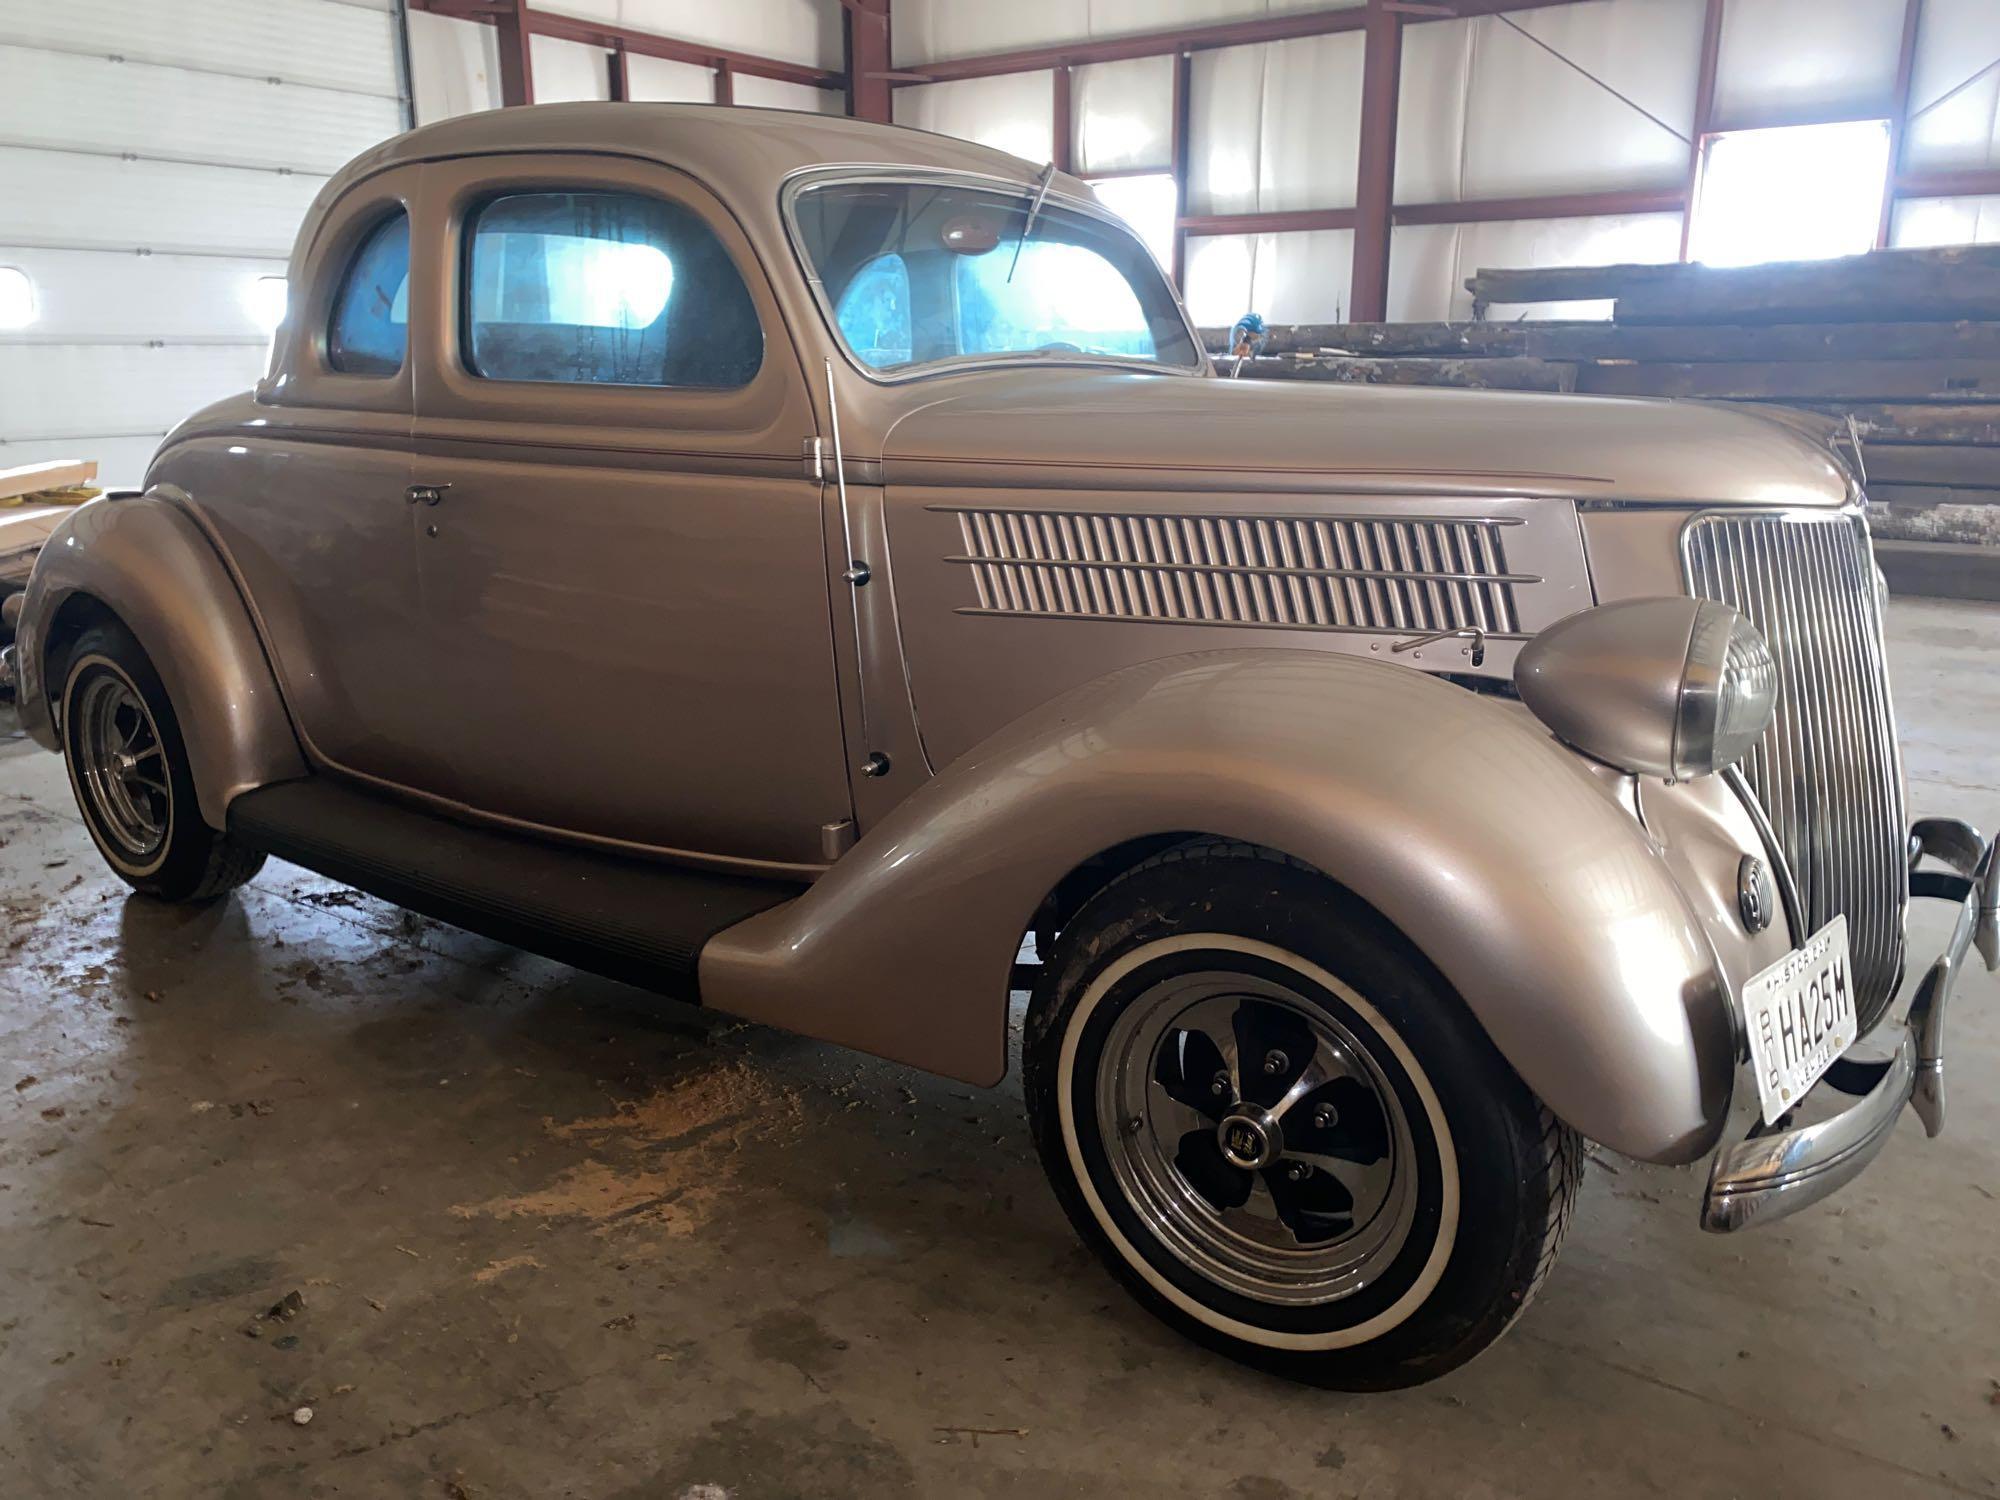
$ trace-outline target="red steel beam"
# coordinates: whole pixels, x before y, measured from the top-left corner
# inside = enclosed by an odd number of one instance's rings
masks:
[[[1927,197],[1986,196],[2000,195],[2000,169],[1977,168],[1900,173],[1896,179],[1894,191],[1898,198]]]
[[[717,57],[713,77],[713,102],[719,105],[732,105],[734,101],[733,68],[727,58]]]
[[[614,102],[628,102],[631,98],[630,74],[627,53],[622,45],[611,50],[608,56],[608,98]]]
[[[1352,322],[1384,321],[1387,316],[1390,249],[1401,64],[1403,18],[1382,0],[1366,0],[1355,235],[1348,316]]]
[[[1074,131],[1073,104],[1073,70],[1065,65],[1052,70],[1052,162],[1056,170],[1067,173],[1072,171]]]
[[[533,9],[520,0],[406,0],[411,9],[503,26],[510,16],[518,15],[524,23],[521,53],[525,57],[527,32],[613,50],[621,47],[629,53],[713,67],[724,58],[735,72],[828,88],[845,87],[845,73],[674,38],[615,25]],[[503,86],[508,63],[503,30],[502,64]]]
[[[1878,249],[1889,245],[1911,101],[1914,63],[1923,6],[1922,0],[1906,0],[1889,127],[1889,161],[1876,242]]]
[[[1327,209],[1200,215],[1184,215],[1177,220],[1178,227],[1184,235],[1197,236],[1297,232],[1352,229],[1358,225],[1359,211],[1355,209]]]
[[[890,0],[843,0],[848,113],[855,118],[885,123],[893,120]]]
[[[529,105],[534,102],[531,32],[524,0],[504,0],[494,9],[493,18],[498,46],[498,65],[502,107]]]
[[[1725,17],[1725,0],[1707,0],[1701,44],[1685,191],[1682,209],[1683,218],[1678,259],[1685,262],[1688,256],[1696,194],[1707,140],[1712,124],[1722,29]]]
[[[1519,198],[1398,205],[1390,213],[1394,225],[1442,225],[1678,211],[1684,204],[1679,189],[1653,190],[1619,190]],[[1255,213],[1182,216],[1178,223],[1185,233],[1196,235],[1272,233],[1358,228],[1360,209],[1333,209]]]

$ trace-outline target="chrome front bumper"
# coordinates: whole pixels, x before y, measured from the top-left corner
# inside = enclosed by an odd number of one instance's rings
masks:
[[[1950,941],[1922,978],[1896,1052],[1862,1098],[1841,1113],[1811,1125],[1752,1134],[1742,1142],[1721,1149],[1714,1160],[1702,1210],[1702,1227],[1712,1232],[1728,1232],[1784,1216],[1828,1196],[1858,1175],[1887,1142],[1906,1102],[1916,1111],[1930,1137],[1941,1133],[1944,1113],[1943,1026],[1950,995],[1965,959],[1975,944],[1989,970],[2000,969],[2000,865],[1994,847],[1966,823],[1948,819],[1918,820],[1910,835],[1910,895],[1954,902],[1959,912]],[[1926,855],[1948,867],[1942,871],[1917,868]]]

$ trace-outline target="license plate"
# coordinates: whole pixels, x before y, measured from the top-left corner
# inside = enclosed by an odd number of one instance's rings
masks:
[[[1846,917],[1840,914],[1794,951],[1747,981],[1740,996],[1765,1123],[1769,1124],[1794,1107],[1821,1075],[1856,1039],[1857,1023]]]

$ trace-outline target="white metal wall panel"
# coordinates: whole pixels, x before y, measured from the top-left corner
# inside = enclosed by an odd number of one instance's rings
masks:
[[[1898,249],[1951,245],[2000,242],[2000,196],[1902,200],[1897,204],[1892,225],[1891,244]]]
[[[324,181],[321,176],[155,162],[0,147],[0,238],[15,244],[287,256],[304,213]]]
[[[78,0],[0,0],[0,261],[22,269],[36,286],[37,318],[24,329],[0,332],[0,464],[63,456],[96,458],[107,482],[136,482],[158,437],[192,410],[255,382],[266,366],[268,341],[252,303],[261,278],[280,277],[300,220],[329,172],[404,126],[397,42],[389,0]]]
[[[413,104],[417,123],[424,124],[501,106],[497,39],[493,26],[413,10],[408,16]]]
[[[1040,164],[1049,160],[1052,153],[1053,84],[1050,72],[1037,72],[906,87],[895,90],[894,113],[896,123],[975,141]]]
[[[1483,267],[1538,267],[1624,263],[1666,263],[1679,258],[1680,215],[1670,213],[1433,226],[1402,226],[1392,232],[1388,316],[1395,321],[1465,320],[1472,315],[1471,297],[1462,283]],[[1505,308],[1508,318],[1608,319],[1612,305],[1607,301],[1534,304]]]
[[[536,0],[536,7],[661,35],[836,70],[842,67],[842,12],[839,0]]]
[[[1715,129],[1730,129],[1838,117],[1887,116],[1891,107],[1903,24],[1904,0],[1731,0],[1725,8],[1715,92]]]
[[[139,342],[162,340],[267,345],[269,332],[257,321],[252,298],[260,278],[285,276],[284,260],[21,248],[0,244],[0,265],[24,270],[35,286],[39,314],[30,328],[10,336],[22,342]]]
[[[0,345],[0,390],[8,395],[0,414],[0,454],[12,441],[81,440],[97,434],[163,433],[203,405],[254,385],[266,369],[266,350],[247,346],[179,345],[46,345],[11,343]],[[85,447],[77,456],[95,456]],[[120,482],[132,476],[105,476]]]
[[[1253,310],[1273,322],[1342,322],[1352,277],[1353,231],[1318,231],[1232,236],[1196,236],[1187,241],[1186,302],[1198,325],[1226,327]]]
[[[396,75],[382,69],[394,46],[393,18],[387,10],[320,0],[59,0],[0,0],[0,40],[36,48],[81,54],[102,61],[114,54],[134,63],[169,64],[224,74],[396,97]]]
[[[1394,198],[1401,203],[1458,201],[1462,196],[1466,108],[1471,76],[1475,21],[1453,20],[1410,26],[1404,32],[1394,179]]]
[[[1364,0],[1004,0],[895,0],[892,42],[897,66],[920,66],[923,62],[1067,42],[1229,22],[1275,14],[1348,9],[1359,6]]]
[[[1356,201],[1364,37],[1357,31],[1272,44],[1267,47],[1257,205],[1260,211],[1351,207]]]
[[[1074,160],[1079,174],[1142,169],[1166,170],[1170,166],[1173,120],[1173,58],[1159,57],[1084,66],[1073,71]]]
[[[1464,124],[1462,198],[1473,199],[1680,185],[1686,176],[1705,6],[1701,0],[1595,0],[1476,21]]]
[[[0,142],[58,150],[127,153],[157,159],[332,172],[363,149],[402,129],[400,104],[393,98],[259,81],[190,70],[0,45]]]
[[[1191,68],[1189,201],[1191,213],[1222,213],[1351,207],[1356,201],[1363,38],[1356,32],[1215,51],[1195,55]]]
[[[714,74],[712,69],[677,61],[627,54],[628,76],[632,100],[646,102],[676,102],[709,103],[714,100]]]
[[[1925,0],[1912,76],[1912,116],[1904,143],[1906,165],[1917,170],[1976,168],[2000,165],[2000,69],[1986,69],[2000,54],[2000,5],[1993,0]]]
[[[733,102],[740,106],[794,110],[810,113],[845,114],[845,99],[842,91],[772,79],[738,72],[732,79]]]
[[[604,101],[609,98],[609,53],[599,48],[537,34],[530,39],[535,101],[541,103]]]

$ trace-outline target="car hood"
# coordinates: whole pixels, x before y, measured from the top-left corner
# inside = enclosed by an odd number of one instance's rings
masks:
[[[895,388],[911,395],[928,386],[934,396],[891,422],[881,443],[885,483],[919,485],[1303,492],[1554,495],[1591,499],[1787,507],[1840,505],[1850,496],[1849,476],[1830,451],[1793,425],[1745,409],[1692,402],[1200,377],[1125,371],[1016,368],[950,377]]]

